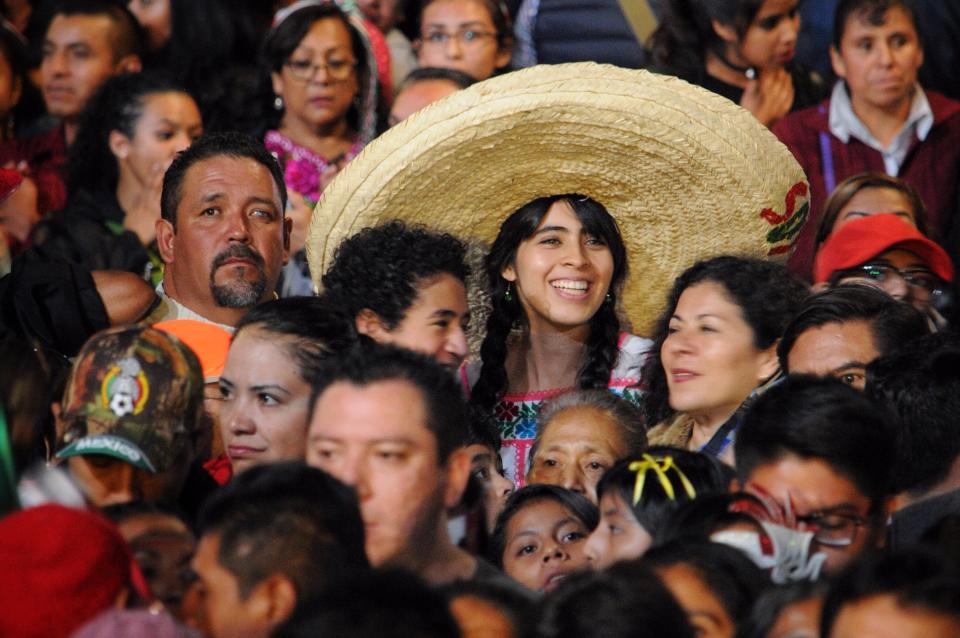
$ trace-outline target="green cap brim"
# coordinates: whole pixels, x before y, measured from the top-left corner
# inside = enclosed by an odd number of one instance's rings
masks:
[[[156,474],[156,469],[145,454],[135,445],[125,438],[109,435],[95,435],[82,438],[66,446],[55,455],[59,458],[65,458],[73,456],[90,455],[101,455],[113,457],[136,467]]]

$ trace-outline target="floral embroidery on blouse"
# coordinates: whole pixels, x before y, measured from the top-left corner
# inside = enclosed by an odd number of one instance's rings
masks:
[[[309,149],[297,144],[276,130],[270,130],[265,136],[264,145],[277,159],[283,168],[286,187],[303,195],[310,207],[316,205],[321,193],[320,176],[331,163],[348,162],[358,155],[363,147],[359,137],[344,155],[329,162]]]

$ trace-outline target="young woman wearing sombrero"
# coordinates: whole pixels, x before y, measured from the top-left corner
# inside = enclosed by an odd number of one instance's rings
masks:
[[[763,257],[786,254],[806,213],[807,182],[791,154],[753,116],[717,95],[672,78],[589,63],[534,67],[482,82],[431,105],[377,139],[329,185],[312,217],[307,252],[316,286],[339,242],[362,228],[396,217],[493,244],[487,263],[492,309],[482,356],[465,370],[475,401],[499,409],[513,394],[551,396],[575,387],[643,388],[638,371],[650,342],[624,333],[650,334],[674,278],[698,259],[727,252]],[[535,436],[534,427],[517,427],[515,416],[501,421],[506,461],[512,477],[525,475],[525,452]],[[527,406],[532,423],[539,402]]]

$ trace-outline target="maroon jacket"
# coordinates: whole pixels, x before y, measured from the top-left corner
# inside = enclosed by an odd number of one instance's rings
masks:
[[[865,171],[885,173],[883,159],[880,153],[852,136],[846,145],[830,133],[829,125],[829,98],[819,105],[788,115],[773,127],[773,132],[792,152],[806,173],[811,186],[811,201],[810,214],[797,239],[795,251],[788,263],[792,271],[808,279],[811,274],[816,233],[826,198],[837,184],[849,177]],[[933,239],[943,243],[957,213],[958,203],[958,180],[960,176],[960,103],[928,90],[926,94],[934,116],[934,124],[925,140],[915,139],[901,167],[899,177],[914,185],[928,209],[927,229]]]

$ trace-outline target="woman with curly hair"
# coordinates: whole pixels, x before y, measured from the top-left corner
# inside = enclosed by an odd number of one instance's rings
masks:
[[[575,389],[606,388],[635,399],[640,367],[650,341],[620,331],[620,321],[616,312],[617,297],[627,273],[627,251],[616,222],[603,206],[589,198],[573,194],[539,198],[520,208],[504,221],[485,261],[492,306],[481,351],[482,364],[471,392],[473,403],[494,413],[500,425],[505,466],[512,480],[522,485],[528,454],[536,433],[536,417],[544,401]],[[464,373],[468,384],[471,370]]]
[[[322,278],[324,296],[329,305],[354,322],[357,332],[378,342],[392,344],[427,354],[442,364],[457,367],[467,354],[465,331],[469,318],[465,285],[468,269],[465,263],[466,246],[452,235],[432,233],[419,226],[409,226],[398,220],[365,229],[346,239],[337,247],[333,263]]]
[[[741,419],[745,402],[770,384],[780,375],[776,346],[787,325],[808,293],[806,286],[779,264],[758,259],[724,256],[697,262],[677,278],[656,328],[653,354],[645,365],[643,377],[649,385],[643,406],[649,424],[659,424],[647,434],[651,445],[668,445],[711,454],[733,465],[733,440]]]

